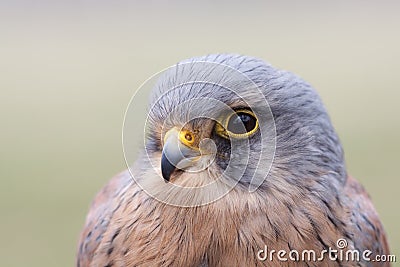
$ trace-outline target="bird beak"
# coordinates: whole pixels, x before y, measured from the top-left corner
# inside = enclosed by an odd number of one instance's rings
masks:
[[[183,142],[182,137],[178,129],[172,127],[165,135],[161,161],[161,171],[162,175],[166,182],[169,182],[171,174],[177,169],[181,169],[182,170],[194,165],[195,162],[200,158],[201,154],[197,147],[190,147]]]

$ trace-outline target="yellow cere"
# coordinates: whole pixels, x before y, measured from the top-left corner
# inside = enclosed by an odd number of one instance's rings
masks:
[[[179,140],[184,144],[187,146],[192,147],[192,146],[195,141],[195,137],[193,133],[187,130],[181,130],[179,134]]]

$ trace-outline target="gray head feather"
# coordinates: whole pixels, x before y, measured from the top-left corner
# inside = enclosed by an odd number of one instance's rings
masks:
[[[323,191],[328,187],[336,187],[346,181],[346,172],[341,145],[321,100],[316,91],[307,83],[297,76],[289,72],[276,69],[263,61],[252,57],[230,54],[216,54],[194,58],[180,62],[179,64],[202,61],[226,65],[242,73],[258,86],[268,103],[272,113],[276,129],[276,149],[271,170],[261,189],[276,188],[281,182],[283,176],[286,183],[304,188],[308,186],[312,180],[320,185],[319,191]],[[152,105],[156,104],[150,112],[151,125],[157,127],[164,122],[169,112],[181,103],[197,97],[208,97],[216,99],[230,105],[238,100],[238,96],[216,85],[204,84],[198,84],[187,86],[182,86],[168,92],[172,88],[176,87],[182,74],[175,69],[173,73],[167,72],[161,79],[154,90],[152,97]],[[256,135],[250,139],[250,158],[246,168],[246,172],[241,181],[242,184],[249,183],[249,179],[257,167],[260,149],[260,136]],[[212,72],[212,70],[202,71],[194,69],[185,73],[185,79],[201,80]],[[257,108],[257,104],[261,104],[260,99],[252,99],[252,89],[249,84],[244,83],[240,93],[252,101],[251,108]],[[219,113],[211,107],[204,106],[202,113]],[[221,80],[226,80],[231,78],[221,74]],[[219,160],[220,167],[224,167],[225,161]],[[262,163],[262,158],[258,168],[266,168]],[[155,139],[160,137],[153,137],[153,143],[157,143]],[[220,140],[216,139],[217,147]],[[218,139],[218,135],[212,137]]]

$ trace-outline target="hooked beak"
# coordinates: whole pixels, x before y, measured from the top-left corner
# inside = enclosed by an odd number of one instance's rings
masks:
[[[182,139],[185,135],[180,134],[179,129],[173,128],[167,132],[164,139],[165,140],[162,152],[161,165],[161,169],[162,175],[165,181],[169,182],[171,176],[175,169],[184,169],[194,165],[195,161],[196,161],[200,158],[201,154],[199,150],[193,147],[186,145]]]

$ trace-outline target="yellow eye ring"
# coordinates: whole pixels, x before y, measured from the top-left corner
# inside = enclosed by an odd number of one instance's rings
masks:
[[[227,139],[231,138],[235,138],[239,139],[246,138],[252,135],[258,130],[259,126],[258,120],[255,114],[251,111],[247,109],[239,109],[241,110],[236,110],[236,111],[220,121],[222,122],[215,125],[215,132],[219,135]],[[254,124],[248,132],[242,133],[235,133],[231,131],[228,130],[229,126],[229,124],[233,116],[238,116],[238,114],[246,114],[253,119],[252,124]],[[243,123],[242,126],[243,128]]]

